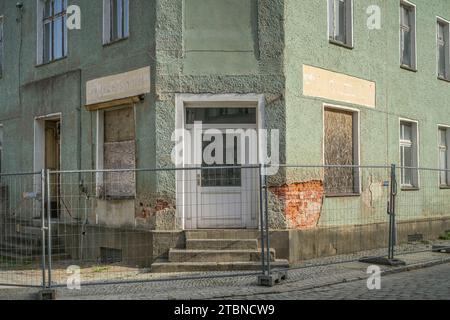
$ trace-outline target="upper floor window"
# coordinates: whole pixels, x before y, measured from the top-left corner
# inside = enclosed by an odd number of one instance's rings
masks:
[[[103,13],[104,17],[103,38],[103,43],[105,44],[113,42],[122,39],[129,37],[129,0],[103,0]]]
[[[416,7],[412,4],[406,1],[401,1],[400,36],[401,60],[401,66],[408,69],[416,70],[417,66],[416,59]]]
[[[38,64],[47,63],[67,56],[67,30],[66,25],[67,17],[66,13],[67,5],[67,0],[38,0]]]
[[[0,78],[2,77],[3,69],[3,48],[4,44],[3,33],[3,16],[0,16]]]
[[[353,46],[353,0],[328,0],[329,26],[329,38],[331,42],[336,42],[343,45],[351,47]]]
[[[437,39],[438,61],[438,77],[445,80],[450,80],[449,57],[449,22],[443,20],[438,18],[437,27]]]

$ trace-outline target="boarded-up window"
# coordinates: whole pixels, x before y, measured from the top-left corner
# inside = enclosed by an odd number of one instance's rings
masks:
[[[135,137],[135,125],[133,107],[125,108],[104,112],[104,170],[113,169],[135,169],[136,156]],[[105,196],[109,198],[122,198],[133,197],[135,194],[135,174],[132,170],[125,172],[113,172],[105,173],[103,186]]]
[[[345,111],[329,109],[325,109],[325,134],[324,149],[325,165],[334,167],[329,167],[325,168],[325,188],[328,195],[350,194],[358,192],[358,168],[348,166],[352,166],[357,165],[357,157],[354,156],[357,154],[357,136],[355,133],[356,126],[355,119],[357,119],[354,113]],[[348,167],[338,167],[340,166],[346,166]]]

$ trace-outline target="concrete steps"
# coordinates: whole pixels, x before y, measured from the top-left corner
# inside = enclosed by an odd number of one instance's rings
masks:
[[[261,261],[261,252],[257,250],[195,250],[171,249],[169,252],[169,261],[174,262],[256,262]],[[271,261],[275,261],[275,251],[271,249]]]
[[[6,221],[2,235],[0,235],[0,258],[7,263],[23,263],[39,261],[41,260],[42,252],[42,240],[41,219],[32,219],[14,218]],[[65,248],[63,238],[59,236],[56,228],[51,231],[52,237],[52,256],[54,260],[62,260],[70,257],[65,252]],[[45,242],[49,241],[47,233],[45,237]]]
[[[157,273],[188,272],[229,271],[240,271],[261,270],[261,251],[258,245],[258,238],[260,234],[258,230],[193,230],[185,232],[186,244],[184,249],[172,248],[169,251],[167,260],[159,260],[152,264],[151,271]],[[286,268],[290,265],[287,260],[277,260],[275,249],[270,249],[270,257],[274,268]]]
[[[255,239],[243,239],[239,240],[227,239],[187,239],[186,242],[186,249],[191,250],[258,250],[258,241]]]
[[[169,262],[166,260],[159,260],[152,264],[151,272],[158,273],[172,273],[195,272],[208,272],[215,271],[219,272],[234,271],[257,271],[262,270],[261,262]],[[288,268],[289,264],[287,260],[276,260],[270,264],[272,268]]]

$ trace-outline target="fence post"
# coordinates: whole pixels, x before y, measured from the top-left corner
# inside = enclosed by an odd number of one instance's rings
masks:
[[[270,241],[269,228],[268,207],[268,192],[267,175],[265,171],[264,172],[264,185],[265,205],[264,207],[265,211],[265,218],[266,238],[266,244],[267,256],[266,254],[267,264],[266,271],[268,276],[272,275],[271,274],[271,270],[270,261],[271,260],[270,253]]]
[[[260,214],[260,222],[261,244],[261,256],[262,270],[262,274],[265,275],[266,274],[265,261],[265,246],[264,219],[264,204],[263,199],[264,195],[263,191],[264,185],[263,187],[262,170],[261,163],[259,166],[259,182],[260,204],[259,208]]]
[[[47,168],[46,173],[47,180],[46,178],[47,188],[47,210],[48,230],[47,228],[48,236],[48,288],[52,287],[52,243],[51,222],[51,193],[50,176],[50,172]]]
[[[42,249],[41,256],[42,278],[42,287],[45,288],[46,286],[46,256],[45,252],[46,246],[46,229],[47,229],[45,225],[45,205],[46,199],[45,195],[46,195],[45,191],[46,185],[46,176],[44,168],[41,172],[41,228],[41,251]]]
[[[389,240],[388,259],[393,261],[394,257],[394,253],[396,242],[396,228],[395,223],[396,205],[395,201],[396,201],[397,190],[396,171],[396,165],[392,163],[391,167],[390,188],[389,213],[388,211],[389,217]]]

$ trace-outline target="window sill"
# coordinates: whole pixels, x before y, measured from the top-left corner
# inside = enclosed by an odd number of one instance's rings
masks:
[[[439,189],[444,190],[450,190],[450,185],[441,185],[439,188]]]
[[[328,198],[344,198],[355,197],[359,197],[362,195],[359,193],[344,193],[338,194],[338,193],[336,194],[325,194],[325,197]]]
[[[450,78],[446,78],[439,76],[438,75],[437,79],[442,81],[450,83]]]
[[[419,191],[420,189],[419,187],[407,186],[402,186],[401,189],[403,191]]]
[[[343,47],[347,49],[351,49],[350,50],[354,49],[354,46],[352,45],[347,44],[336,40],[330,39],[329,38],[329,43],[342,47]]]
[[[125,41],[129,39],[129,36],[115,40],[104,43],[103,44],[103,48],[108,47],[121,42]]]
[[[400,65],[400,68],[405,70],[413,72],[417,72],[418,70],[416,68],[409,66],[405,65],[401,64],[403,65]]]
[[[43,67],[51,64],[54,63],[67,59],[67,56],[64,56],[64,57],[52,60],[51,61],[39,64],[35,64],[37,65],[34,67],[40,68],[38,67]]]
[[[99,200],[106,201],[125,201],[136,200],[136,196],[135,195],[131,196],[111,196],[99,195],[101,196],[97,196],[98,201]]]

